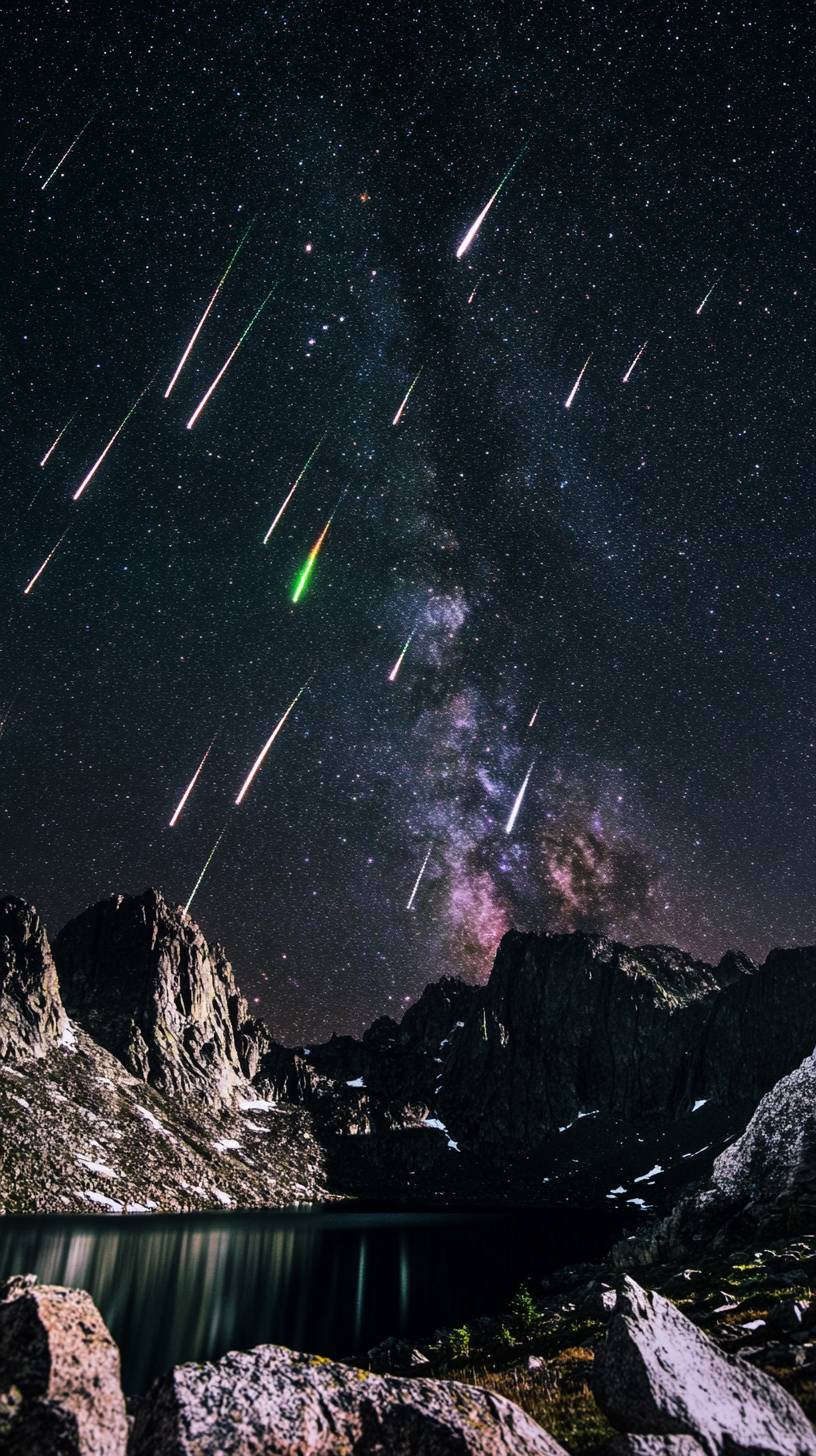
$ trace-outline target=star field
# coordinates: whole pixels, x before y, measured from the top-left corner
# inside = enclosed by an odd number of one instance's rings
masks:
[[[157,18],[115,6],[92,19],[66,4],[6,12],[4,367],[5,508],[0,585],[0,868],[4,887],[34,901],[53,933],[87,902],[153,884],[184,905],[222,829],[224,834],[190,909],[209,937],[224,943],[253,1005],[287,1041],[357,1030],[383,1011],[395,1013],[441,972],[484,978],[503,929],[584,927],[638,940],[672,941],[711,959],[732,944],[762,956],[772,944],[813,941],[816,841],[814,488],[812,19],[801,5],[216,4],[169,7]],[[246,228],[250,229],[168,399],[163,393]],[[310,678],[239,808],[235,798],[278,719]],[[192,428],[184,427],[268,293],[272,294]],[[455,251],[522,148],[526,147],[465,253]],[[331,516],[307,586],[294,604],[296,579]],[[77,501],[74,494],[142,391],[143,396]],[[211,752],[174,828],[168,821],[213,738]],[[269,526],[319,440],[323,440],[266,545]],[[531,769],[512,834],[507,818]]]

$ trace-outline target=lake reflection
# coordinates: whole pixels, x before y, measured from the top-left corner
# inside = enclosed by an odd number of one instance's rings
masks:
[[[618,1231],[609,1216],[564,1210],[524,1210],[478,1213],[359,1210],[304,1208],[280,1212],[201,1216],[103,1218],[87,1217],[0,1218],[0,1277],[34,1271],[42,1282],[79,1286],[91,1293],[122,1350],[125,1389],[138,1392],[172,1363],[216,1357],[228,1350],[271,1341],[329,1356],[361,1353],[391,1333],[415,1338],[470,1317],[499,1310],[518,1284],[560,1264],[599,1255]]]

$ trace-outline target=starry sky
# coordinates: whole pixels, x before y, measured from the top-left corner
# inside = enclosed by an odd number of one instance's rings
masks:
[[[772,944],[813,941],[816,850],[813,279],[813,20],[801,4],[374,3],[216,4],[154,8],[8,7],[5,14],[3,361],[4,524],[0,578],[0,868],[4,888],[35,901],[52,933],[96,898],[155,885],[184,905],[216,841],[219,845],[190,909],[209,938],[225,944],[252,1005],[288,1041],[351,1031],[402,1007],[444,971],[483,980],[504,929],[598,929],[626,939],[671,941],[711,959],[733,944],[761,957]],[[250,228],[168,399],[164,391],[245,230]],[[234,801],[265,741],[308,680],[239,808]],[[271,289],[271,295],[191,430],[184,427]],[[301,600],[291,601],[300,569],[335,511]],[[458,247],[512,163],[516,164],[463,256]],[[211,751],[175,826],[167,823],[210,743]],[[266,532],[318,441],[319,447],[267,544]],[[140,400],[79,498],[73,497],[135,401]]]

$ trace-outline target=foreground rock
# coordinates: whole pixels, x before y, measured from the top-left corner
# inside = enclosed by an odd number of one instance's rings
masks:
[[[623,1281],[605,1341],[596,1357],[593,1385],[596,1399],[605,1416],[622,1431],[647,1436],[688,1436],[697,1442],[707,1456],[816,1456],[816,1435],[798,1404],[772,1379],[735,1356],[724,1354],[666,1298],[644,1290],[628,1276]]]
[[[22,1060],[44,1056],[59,1040],[65,1030],[66,1018],[60,995],[56,971],[45,931],[35,909],[19,898],[9,897],[0,900],[0,1060]]]
[[[119,1352],[89,1294],[79,1290],[37,1285],[33,1275],[8,1280],[0,1289],[0,1450],[10,1456],[125,1456],[128,1424],[120,1380]]]
[[[563,1448],[510,1401],[468,1386],[428,1380],[402,1380],[379,1376],[269,1345],[244,1353],[230,1353],[215,1364],[182,1365],[155,1383],[137,1414],[131,1449],[132,1456],[259,1456],[410,1456],[564,1456]]]

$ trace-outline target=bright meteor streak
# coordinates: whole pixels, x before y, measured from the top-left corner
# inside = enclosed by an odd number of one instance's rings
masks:
[[[639,360],[643,354],[647,346],[648,341],[645,341],[638,351],[623,377],[622,382],[628,382]]]
[[[53,178],[60,169],[95,117],[92,116],[85,124],[69,147],[41,186],[41,190],[45,190]]]
[[[534,768],[534,763],[532,763],[517,795],[505,828],[505,833],[510,834],[514,827]]]
[[[433,842],[429,847],[412,890],[406,909],[408,910],[412,909],[417,892],[428,863],[433,849]]]
[[[208,316],[214,305],[249,234],[255,222],[251,222],[245,231],[229,261],[226,269],[219,281],[190,339],[164,394],[164,399],[168,398],[191,352]]]
[[[190,896],[184,908],[184,914],[188,913],[193,900],[202,882],[224,836],[228,826],[226,823],[214,844],[212,849],[193,888]]]
[[[240,805],[280,731],[283,727],[287,719],[311,681],[314,674],[312,674],[298,692],[279,720],[254,762],[245,780],[235,801],[236,806]]]
[[[185,426],[188,430],[192,429],[198,418],[238,352],[250,331],[266,306],[274,291],[274,286],[268,293],[260,305],[216,376]]]
[[[408,637],[402,650],[388,675],[388,682],[394,682],[398,676],[401,666],[416,630],[415,628]]]
[[[696,315],[699,316],[703,310],[706,304],[720,280],[719,276],[714,281],[702,301],[696,309]]]
[[[294,604],[298,602],[310,578],[318,555],[331,526],[335,515],[348,489],[348,485],[341,494],[320,535],[311,550],[295,584],[291,600]]]
[[[591,353],[587,358],[565,402],[565,408],[570,409],[592,356]]]
[[[62,428],[53,442],[40,462],[40,468],[44,467],[50,457],[53,453],[62,437],[65,433],[76,416],[74,414]]]
[[[326,436],[324,434],[315,446],[277,513],[263,540],[263,544],[266,545],[284,513],[295,492],[300,481],[306,472]]]
[[[106,457],[119,435],[123,430],[155,378],[155,373],[141,392],[112,436],[98,458],[74,493],[72,499],[76,502],[81,496]]]
[[[183,794],[169,822],[169,827],[173,827],[176,823],[201,773],[218,735],[216,734],[213,738],[209,746],[201,760],[189,784]]]
[[[541,704],[539,703],[536,707],[529,721],[528,726],[528,730],[533,728],[537,720]]]
[[[25,588],[23,594],[28,595],[47,567],[55,555],[68,533],[68,530],[66,530],[46,557]]]
[[[460,259],[468,249],[476,236],[482,224],[518,162],[527,150],[527,146],[525,145],[501,180],[496,189],[476,219],[467,232],[456,250],[456,258]]]
[[[410,397],[423,371],[424,366],[423,364],[411,384],[392,421],[392,425],[396,426],[399,422],[404,412]]]

